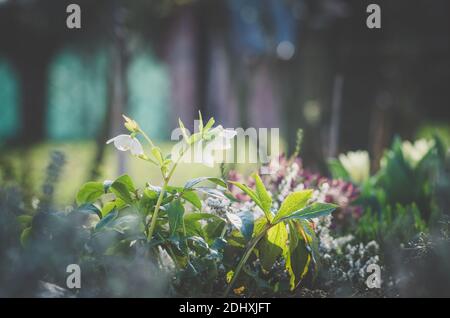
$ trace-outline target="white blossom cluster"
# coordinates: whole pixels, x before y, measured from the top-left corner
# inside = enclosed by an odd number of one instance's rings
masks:
[[[205,201],[204,212],[213,214],[223,218],[225,218],[227,213],[234,214],[244,211],[253,211],[258,212],[253,201],[239,202],[231,202],[228,198],[214,197],[208,197]]]
[[[293,191],[292,186],[297,178],[300,170],[300,168],[298,164],[294,162],[288,168],[287,166],[286,174],[281,181],[278,187],[278,190],[277,203],[283,202],[287,195]],[[274,208],[278,208],[277,206]]]
[[[319,241],[319,250],[321,255],[322,263],[329,272],[332,277],[332,281],[358,283],[364,283],[367,275],[366,269],[371,264],[379,264],[379,246],[377,242],[371,241],[366,244],[361,243],[357,244],[350,244],[355,238],[351,235],[332,237],[330,230],[332,216],[328,216],[316,221],[316,229]]]

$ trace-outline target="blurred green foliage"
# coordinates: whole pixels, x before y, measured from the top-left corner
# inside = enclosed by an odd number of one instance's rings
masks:
[[[352,174],[340,160],[331,160],[329,166],[334,178],[340,178],[358,183],[361,193],[355,204],[364,207],[363,215],[359,221],[357,233],[365,240],[393,241],[406,243],[413,238],[413,234],[429,230],[429,228],[435,226],[437,222],[448,210],[446,199],[450,193],[448,169],[447,149],[440,137],[436,136],[427,140],[423,139],[412,143],[395,138],[390,148],[386,150],[380,164],[380,169],[367,178],[357,182],[351,178]]]

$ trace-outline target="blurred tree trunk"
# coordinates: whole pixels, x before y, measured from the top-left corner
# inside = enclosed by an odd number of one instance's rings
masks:
[[[166,40],[166,45],[164,54],[164,58],[167,62],[169,67],[171,86],[171,126],[174,127],[178,126],[178,118],[182,119],[188,129],[192,129],[197,108],[199,107],[198,90],[198,68],[197,64],[198,50],[198,30],[195,23],[195,15],[190,6],[179,10],[174,16]]]
[[[126,111],[127,107],[128,93],[126,75],[129,59],[129,54],[126,41],[126,29],[124,23],[126,11],[118,1],[114,1],[112,10],[113,18],[113,42],[111,62],[112,67],[109,72],[107,98],[107,102],[104,120],[96,141],[96,152],[90,175],[91,179],[97,179],[100,175],[100,168],[105,156],[107,138],[123,133],[123,120],[122,116]],[[117,174],[120,175],[126,172],[126,157],[124,152],[117,152],[118,159]]]
[[[17,65],[19,72],[22,93],[20,102],[21,106],[20,115],[21,113],[21,128],[20,141],[25,144],[39,142],[45,138],[46,130],[47,80],[48,69],[48,65],[50,58],[50,54],[44,53],[29,53],[33,50],[22,49],[28,53],[22,52],[23,58],[18,59]],[[26,59],[24,55],[27,54]]]

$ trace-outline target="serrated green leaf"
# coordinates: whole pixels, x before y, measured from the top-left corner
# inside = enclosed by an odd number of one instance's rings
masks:
[[[276,222],[283,218],[288,216],[292,213],[301,209],[304,208],[308,201],[312,195],[312,190],[305,190],[301,191],[294,192],[289,194],[282,203],[280,208],[274,218],[272,222]]]
[[[317,270],[317,266],[319,265],[319,259],[320,255],[319,250],[319,241],[314,230],[311,225],[309,221],[305,220],[296,220],[292,223],[296,224],[300,223],[301,226],[304,234],[306,238],[306,243],[310,248],[310,252],[312,260]]]
[[[307,274],[311,258],[310,254],[307,248],[307,244],[296,228],[295,224],[290,222],[289,225],[289,243],[288,247],[284,251],[284,256],[286,264],[286,268],[290,276],[290,289],[292,290],[296,288],[306,274]]]
[[[255,183],[256,193],[261,203],[261,207],[264,212],[269,219],[271,218],[272,199],[270,195],[266,189],[260,177],[257,173],[255,173],[252,175],[255,180]]]
[[[250,196],[251,199],[262,209],[263,209],[262,205],[259,199],[259,198],[254,190],[250,188],[246,185],[239,182],[231,181],[228,182],[236,186],[245,193]]]
[[[332,213],[338,206],[334,204],[326,203],[318,203],[316,202],[298,211],[291,214],[287,217],[282,219],[285,219],[283,220],[303,219],[307,220],[309,219],[316,218],[328,215]]]
[[[198,184],[205,181],[209,181],[218,185],[225,188],[227,187],[226,182],[220,178],[214,177],[198,177],[200,178],[196,178],[192,179],[187,182],[186,183],[184,187],[186,189],[191,189]]]
[[[276,260],[283,252],[286,246],[288,238],[288,234],[286,229],[286,225],[282,222],[277,224],[269,229],[264,237],[258,245],[258,249],[262,267],[269,272]]]
[[[210,118],[206,125],[204,126],[203,133],[206,134],[209,130],[210,129],[211,129],[215,122],[215,119],[214,118]]]
[[[199,132],[202,133],[204,124],[203,125],[203,120],[201,112],[200,111],[198,112],[199,116]]]
[[[189,137],[187,133],[187,130],[184,125],[180,118],[178,120],[180,129],[181,129],[182,134],[184,139],[186,143],[190,144]]]

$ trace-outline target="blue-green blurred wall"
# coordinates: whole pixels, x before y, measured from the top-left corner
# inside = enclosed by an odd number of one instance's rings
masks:
[[[20,101],[19,98],[20,98],[18,86],[18,78],[11,65],[4,59],[0,57],[0,139],[8,138],[16,134],[20,128],[20,123],[19,119],[20,115],[18,106]]]
[[[101,49],[89,54],[80,52],[74,49],[67,48],[60,51],[49,64],[47,94],[46,130],[48,139],[57,140],[90,139],[96,136],[106,115],[108,99],[108,81],[110,61],[107,49]],[[153,138],[162,139],[167,137],[167,130],[165,126],[168,120],[169,106],[170,82],[166,66],[147,51],[143,51],[131,57],[127,73],[128,95],[128,104],[124,112],[140,120],[141,125]],[[0,140],[12,137],[20,131],[20,96],[27,92],[21,92],[18,79],[13,69],[5,59],[0,59]]]

